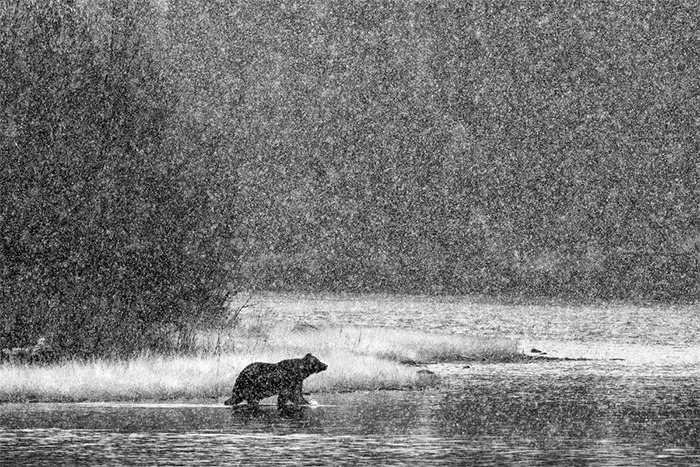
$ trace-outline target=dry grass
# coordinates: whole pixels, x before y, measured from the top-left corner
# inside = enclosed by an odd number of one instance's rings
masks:
[[[333,327],[321,329],[308,329],[300,333],[278,327],[273,330],[269,340],[276,343],[274,347],[292,352],[302,352],[306,349],[312,349],[318,353],[338,351],[348,352],[354,355],[371,356],[387,360],[399,362],[411,361],[422,363],[474,360],[501,361],[508,360],[519,354],[517,341],[501,338],[480,338],[449,334],[432,333],[424,331],[397,329],[349,327]]]
[[[66,362],[50,366],[30,366],[5,364],[0,366],[0,401],[22,402],[29,401],[110,401],[218,399],[228,395],[236,376],[245,366],[253,361],[275,362],[287,358],[304,356],[267,352],[255,355],[242,355],[226,354],[218,356],[141,357],[124,361]],[[418,373],[415,368],[369,356],[351,356],[342,352],[333,352],[326,355],[319,355],[329,366],[328,371],[308,377],[303,388],[309,392],[420,388],[436,384],[434,379]]]
[[[48,366],[0,365],[0,401],[107,401],[221,399],[227,397],[237,374],[248,364],[254,361],[274,362],[288,358],[299,358],[310,352],[329,365],[328,370],[307,378],[304,387],[309,393],[360,390],[421,388],[440,384],[436,377],[398,362],[411,360],[421,362],[473,359],[509,359],[518,354],[517,343],[506,339],[481,339],[416,331],[350,327],[339,327],[298,331],[282,328],[252,330],[243,327],[232,331],[203,334],[200,340],[200,356],[144,356],[122,361],[99,360],[93,361],[70,361]]]
[[[9,365],[0,366],[0,400],[89,401],[156,399],[203,398],[213,396],[224,389],[224,381],[222,367],[223,359],[205,359],[197,357],[166,357],[145,356],[123,361],[98,360],[94,361],[70,361],[48,366],[31,366]]]

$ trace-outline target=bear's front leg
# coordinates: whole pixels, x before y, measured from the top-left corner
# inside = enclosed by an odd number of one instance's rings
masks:
[[[293,390],[292,400],[294,404],[299,405],[310,405],[310,403],[303,397],[302,390],[302,383],[296,384]]]

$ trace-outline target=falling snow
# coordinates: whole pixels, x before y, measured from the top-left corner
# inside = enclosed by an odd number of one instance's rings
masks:
[[[2,48],[0,55],[0,144],[1,170],[0,245],[3,321],[0,337],[7,347],[34,345],[47,327],[55,329],[66,351],[83,354],[137,351],[141,341],[123,338],[136,333],[156,347],[176,336],[179,347],[191,344],[191,328],[216,317],[229,289],[513,295],[611,299],[696,300],[700,291],[699,138],[700,115],[698,10],[693,3],[621,2],[353,1],[135,1],[110,3],[65,1],[0,5]],[[91,332],[75,337],[75,323]]]

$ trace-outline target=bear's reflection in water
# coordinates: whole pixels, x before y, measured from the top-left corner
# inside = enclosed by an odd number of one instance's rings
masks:
[[[303,420],[309,418],[308,416],[315,410],[309,406],[286,405],[281,407],[269,405],[251,405],[241,404],[243,405],[232,406],[231,415],[236,419],[240,421],[248,420],[273,422],[280,419]]]

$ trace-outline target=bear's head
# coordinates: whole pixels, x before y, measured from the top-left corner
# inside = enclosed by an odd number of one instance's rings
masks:
[[[317,373],[323,371],[327,369],[327,365],[311,354],[309,352],[303,359],[303,365],[305,369],[311,373]]]

